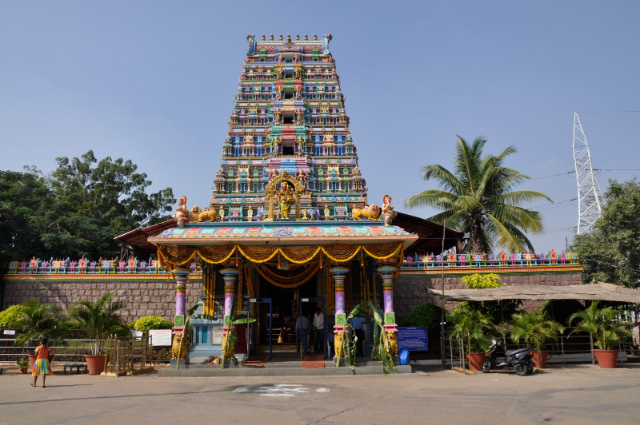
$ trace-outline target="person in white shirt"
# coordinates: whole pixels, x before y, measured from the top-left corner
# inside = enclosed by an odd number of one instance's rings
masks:
[[[323,352],[324,336],[324,316],[321,309],[317,308],[313,319],[314,339],[315,352]]]

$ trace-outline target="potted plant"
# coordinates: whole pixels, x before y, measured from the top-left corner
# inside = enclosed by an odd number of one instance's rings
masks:
[[[16,361],[16,365],[18,368],[21,374],[26,374],[28,370],[29,366],[29,360],[25,358],[21,358]]]
[[[582,311],[572,314],[568,320],[569,326],[576,319],[581,319],[580,324],[568,335],[570,336],[576,332],[584,332],[590,334],[594,345],[600,349],[592,349],[596,357],[601,368],[615,368],[617,361],[619,350],[619,342],[624,338],[630,336],[630,331],[621,323],[615,321],[617,312],[607,308],[598,309],[599,301],[594,301],[590,306]]]
[[[127,328],[123,323],[120,315],[124,311],[129,311],[123,301],[111,301],[116,295],[112,293],[105,293],[94,302],[83,300],[74,303],[69,313],[71,318],[75,319],[80,327],[86,331],[90,339],[91,355],[85,355],[88,370],[90,375],[97,375],[103,372],[106,362],[106,357],[103,353],[103,340],[113,334],[125,336],[130,334]]]
[[[51,346],[55,347],[58,344],[64,344],[64,340],[68,333],[68,329],[62,318],[60,311],[57,307],[51,304],[41,304],[34,297],[22,303],[19,318],[11,325],[21,330],[21,334],[17,336],[15,343],[25,348],[33,341],[45,337],[50,341]],[[35,354],[30,353],[28,356],[32,369],[36,358]],[[49,361],[53,361],[53,354],[51,354]]]
[[[452,323],[453,327],[450,332],[451,339],[462,340],[465,345],[465,356],[469,361],[469,366],[471,370],[481,371],[485,358],[485,350],[490,344],[489,335],[494,331],[493,318],[489,315],[483,315],[476,310],[472,309],[465,303],[461,303],[459,307],[452,313],[448,316],[448,321]]]
[[[549,351],[544,349],[547,342],[557,340],[559,334],[564,332],[564,327],[558,323],[549,319],[545,312],[539,311],[532,311],[528,313],[516,314],[512,315],[513,321],[513,325],[511,331],[511,338],[514,343],[518,343],[521,339],[525,340],[526,344],[535,350],[533,360],[537,368],[545,369]]]

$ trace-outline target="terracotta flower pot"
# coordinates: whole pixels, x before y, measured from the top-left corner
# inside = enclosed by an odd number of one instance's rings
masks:
[[[104,371],[106,362],[106,356],[102,355],[85,355],[89,375],[98,375]]]
[[[21,368],[20,370],[20,374],[26,374],[28,369],[29,368],[24,367],[26,368]]]
[[[594,350],[594,353],[600,367],[603,368],[615,368],[617,362],[619,350]]]
[[[482,366],[485,360],[485,353],[480,352],[482,353],[477,353],[465,354],[465,356],[468,360],[469,366],[470,369],[474,371],[480,371],[482,370]]]
[[[33,369],[34,367],[37,356],[34,354],[28,354],[28,357],[30,365],[30,369]]]
[[[541,356],[540,362],[538,362],[538,352],[534,350],[533,359],[535,367],[542,369],[546,368],[548,356],[550,351],[548,350],[543,350],[540,352]]]

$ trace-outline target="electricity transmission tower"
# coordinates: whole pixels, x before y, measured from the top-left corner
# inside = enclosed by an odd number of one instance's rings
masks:
[[[599,187],[593,171],[589,146],[577,112],[574,113],[573,137],[573,148],[575,168],[578,190],[578,219],[577,234],[587,233],[591,232],[596,220],[600,217],[602,208],[602,199]]]

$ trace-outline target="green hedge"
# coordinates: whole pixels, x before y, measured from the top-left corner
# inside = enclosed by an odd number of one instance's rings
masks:
[[[0,329],[4,329],[12,327],[12,324],[16,322],[22,315],[22,305],[13,305],[4,310],[0,312]]]
[[[146,331],[154,329],[171,329],[175,323],[166,321],[160,316],[144,316],[135,321],[133,325],[133,329],[140,331]]]
[[[425,303],[420,305],[419,305],[412,310],[406,319],[401,322],[400,326],[418,327],[422,327],[433,330],[438,329],[441,319],[441,308],[431,303]]]

